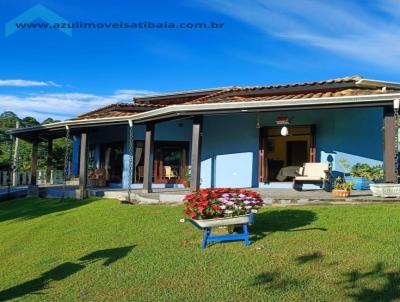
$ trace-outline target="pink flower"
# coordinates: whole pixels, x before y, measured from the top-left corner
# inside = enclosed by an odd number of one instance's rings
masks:
[[[185,221],[184,217],[183,219],[182,217],[179,221],[182,223],[186,222]]]

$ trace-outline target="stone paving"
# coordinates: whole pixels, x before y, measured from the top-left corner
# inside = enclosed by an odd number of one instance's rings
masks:
[[[361,191],[352,191],[351,196],[347,198],[335,197],[332,193],[321,190],[312,190],[296,191],[292,189],[253,189],[259,192],[263,199],[266,206],[280,206],[303,205],[314,205],[319,204],[323,205],[338,204],[366,204],[386,202],[400,202],[400,198],[381,198],[372,196],[371,192],[367,190]],[[133,189],[131,192],[131,201],[135,203],[148,204],[157,204],[161,203],[174,204],[181,204],[183,197],[191,190],[187,189],[181,189],[168,188],[164,189],[154,189],[153,193],[142,193],[140,189]],[[126,189],[100,188],[92,188],[88,190],[90,196],[94,196],[113,199],[117,199],[123,201],[127,201],[128,193]],[[61,192],[61,186],[50,186],[52,187],[41,188],[41,197],[59,197]],[[68,193],[74,193],[77,187],[68,185],[67,189]],[[73,198],[73,196],[67,193],[67,196]]]
[[[296,205],[319,204],[363,204],[381,202],[399,202],[400,198],[381,198],[372,196],[372,192],[368,190],[358,191],[353,191],[350,197],[346,198],[336,197],[332,195],[332,193],[321,190],[312,190],[296,191],[292,189],[253,189],[260,193],[266,205],[274,206],[275,205]],[[141,190],[132,190],[132,199],[139,203],[172,203],[174,204],[181,203],[184,195],[191,191],[187,189],[154,189],[153,193],[142,193]],[[123,200],[127,200],[127,190],[117,189],[104,190],[104,194],[101,196]]]

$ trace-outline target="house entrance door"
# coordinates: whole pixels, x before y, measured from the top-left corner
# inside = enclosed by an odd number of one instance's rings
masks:
[[[296,170],[306,162],[315,162],[315,128],[312,124],[305,126],[288,126],[289,132],[288,136],[280,135],[281,127],[264,127],[260,129],[259,172],[259,181],[266,183],[276,181],[290,181],[295,175]]]

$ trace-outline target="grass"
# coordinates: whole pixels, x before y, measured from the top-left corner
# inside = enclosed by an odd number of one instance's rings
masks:
[[[0,203],[0,301],[16,299],[34,301],[289,301],[400,301],[400,264],[399,257],[400,235],[400,205],[388,205],[307,207],[265,209],[258,214],[255,226],[251,228],[252,245],[246,248],[239,242],[212,245],[204,251],[200,251],[201,232],[188,223],[179,223],[182,209],[178,207],[164,206],[137,206],[125,205],[113,200],[90,199],[84,202],[47,199],[21,199]]]

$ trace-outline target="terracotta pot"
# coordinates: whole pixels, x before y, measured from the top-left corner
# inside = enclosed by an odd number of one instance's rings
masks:
[[[349,197],[351,192],[350,190],[342,190],[334,189],[333,191],[332,189],[332,194],[337,197]]]
[[[190,188],[190,181],[185,179],[180,182],[184,185],[185,188]]]

